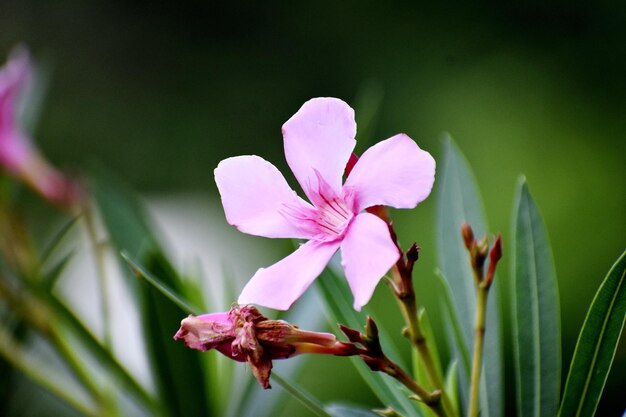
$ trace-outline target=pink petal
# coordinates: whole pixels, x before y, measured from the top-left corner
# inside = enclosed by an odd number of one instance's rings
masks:
[[[227,221],[241,231],[249,234],[274,238],[310,238],[310,233],[284,215],[285,210],[312,209],[310,205],[296,195],[276,167],[262,158],[255,156],[240,156],[226,159],[221,162],[215,170],[215,178],[221,197]]]
[[[237,356],[233,353],[231,344],[235,337],[234,322],[226,311],[225,313],[214,313],[195,316],[191,315],[181,321],[181,327],[175,335],[174,340],[182,339],[187,346],[193,349],[204,351],[214,349],[231,358],[238,361],[245,361],[245,358]]]
[[[392,240],[387,226],[384,221],[374,215],[367,213],[361,213],[354,218],[341,244],[342,263],[349,286],[354,296],[354,308],[358,311],[369,301],[378,282],[397,261],[401,255]]]
[[[199,319],[205,322],[210,322],[222,325],[233,326],[233,321],[230,316],[229,312],[219,312],[217,313],[211,313],[195,316]]]
[[[8,130],[1,130],[3,126],[0,126],[0,165],[8,171],[14,174],[20,174],[20,172],[26,169],[29,161],[33,156],[36,153],[31,143],[26,137],[19,133],[12,127]]]
[[[0,165],[11,172],[16,173],[22,168],[33,152],[33,148],[28,138],[20,133],[17,123],[17,112],[18,100],[23,92],[31,72],[31,66],[28,52],[22,48],[16,48],[11,54],[7,62],[0,70]]]
[[[287,310],[322,272],[339,246],[339,242],[324,243],[309,241],[301,246],[293,253],[270,267],[259,269],[244,288],[238,300],[238,304],[255,304],[279,310]]]
[[[311,196],[318,190],[316,170],[332,188],[337,195],[341,190],[342,176],[355,144],[356,126],[353,109],[341,100],[334,98],[314,98],[305,103],[283,126],[284,148],[287,161],[298,181],[310,200],[315,199]]]
[[[356,210],[360,211],[374,205],[385,205],[397,208],[413,208],[430,194],[434,182],[435,168],[435,161],[429,153],[420,149],[412,139],[404,134],[398,134],[371,147],[362,155],[354,167],[346,181],[344,188],[352,190],[356,197]]]
[[[0,70],[0,130],[6,130],[7,126],[13,125],[15,121],[17,102],[20,95],[22,93],[31,74],[32,70],[29,53],[24,47],[17,47],[12,51],[6,64]]]

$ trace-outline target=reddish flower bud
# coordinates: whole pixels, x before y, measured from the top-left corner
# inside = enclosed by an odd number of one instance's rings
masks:
[[[467,222],[465,222],[461,227],[462,236],[464,241],[465,246],[470,252],[472,247],[475,243],[475,240],[472,228],[471,228]]]
[[[499,234],[490,251],[489,254],[490,261],[488,269],[485,280],[485,284],[488,288],[491,284],[495,275],[496,267],[498,263],[502,256],[502,250],[501,235]]]

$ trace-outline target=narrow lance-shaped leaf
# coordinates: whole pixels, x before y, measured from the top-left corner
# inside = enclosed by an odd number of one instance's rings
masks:
[[[435,270],[436,282],[438,282],[441,288],[441,295],[440,304],[442,313],[447,319],[448,329],[451,334],[447,336],[456,344],[458,358],[464,369],[464,373],[469,375],[471,371],[470,356],[463,339],[462,331],[454,304],[448,282],[442,274],[440,270]]]
[[[436,368],[436,372],[440,375],[442,375],[441,364],[438,351],[430,321],[425,309],[421,308],[418,312],[418,319],[429,350],[432,354],[432,358]],[[416,349],[413,349],[413,357],[414,377],[417,383],[429,390],[436,389],[432,385],[426,369],[421,359],[420,359]],[[420,409],[425,416],[436,416],[433,410],[423,403],[418,403]]]
[[[327,406],[326,409],[333,417],[377,417],[377,414],[367,409],[350,404],[334,403]]]
[[[145,279],[147,283],[164,296],[173,304],[177,306],[186,313],[197,315],[202,314],[199,310],[183,299],[183,297],[163,283],[160,279],[149,272],[129,255],[126,253],[122,253],[122,257],[126,260],[135,273]],[[272,374],[272,379],[278,383],[289,394],[308,408],[317,415],[325,417],[330,417],[319,400],[303,389],[295,384],[290,382],[282,377],[275,371]],[[265,397],[251,398],[245,398],[239,406],[258,407],[262,407],[262,409],[257,409],[255,414],[251,411],[244,414],[246,415],[274,415],[277,410],[272,410],[276,407],[277,397],[271,397],[274,400],[269,402],[265,399],[270,396],[270,393],[264,391]],[[257,382],[252,378],[248,378],[253,386],[257,386]],[[301,323],[298,320],[293,322]],[[297,363],[292,360],[292,364]],[[277,395],[281,398],[281,393]]]
[[[209,399],[204,395],[207,382],[203,375],[199,353],[186,348],[183,344],[175,342],[172,337],[178,327],[180,321],[186,314],[180,307],[170,302],[167,297],[151,285],[139,285],[129,268],[123,268],[129,288],[134,290],[137,299],[141,300],[140,311],[152,365],[164,414],[202,416],[209,415]],[[130,188],[105,171],[99,170],[92,176],[91,181],[96,203],[108,233],[114,252],[126,251],[169,288],[178,293],[183,284],[157,243],[147,221],[148,217],[139,200]]]
[[[590,307],[578,339],[567,379],[562,402],[559,412],[559,417],[590,417],[594,415],[611,367],[626,317],[626,253],[625,251],[612,267],[596,294]]]
[[[444,151],[436,187],[438,187],[437,214],[437,243],[439,266],[451,290],[455,309],[462,331],[466,349],[469,353],[474,334],[475,298],[474,280],[467,253],[461,237],[461,226],[465,222],[470,224],[476,236],[480,238],[485,235],[487,229],[478,188],[468,163],[453,142],[448,136],[444,141]],[[497,417],[503,415],[503,405],[502,401],[504,390],[500,310],[498,298],[498,279],[496,278],[490,292],[487,308],[483,371],[481,377],[481,417]],[[467,387],[469,377],[465,371],[465,367],[461,365],[461,388]]]
[[[144,279],[158,291],[176,305],[184,312],[187,314],[197,315],[202,314],[202,311],[186,302],[183,298],[165,284],[158,278],[154,276],[136,261],[131,255],[122,250],[121,254],[122,258],[126,261],[136,275]]]
[[[458,384],[458,369],[457,371],[458,364],[458,360],[453,360],[450,364],[446,373],[446,377],[445,382],[446,391],[450,398],[456,415],[460,415],[460,407],[458,395],[459,395]]]
[[[514,250],[512,298],[514,306],[513,313],[518,415],[532,417],[550,417],[556,414],[559,402],[561,373],[560,314],[557,281],[548,236],[540,214],[531,196],[523,178],[518,189],[513,220]]]

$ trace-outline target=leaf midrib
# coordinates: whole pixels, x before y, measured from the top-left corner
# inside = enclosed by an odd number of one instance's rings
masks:
[[[532,295],[531,300],[533,313],[532,317],[533,325],[533,333],[535,334],[533,346],[535,353],[536,360],[534,365],[535,395],[533,395],[534,400],[534,415],[541,416],[541,377],[540,373],[542,361],[541,348],[541,335],[539,323],[539,314],[540,316],[539,306],[538,277],[536,255],[533,243],[535,238],[534,233],[533,224],[530,213],[530,207],[528,203],[529,199],[526,193],[525,200],[525,207],[523,211],[524,219],[526,224],[528,233],[526,243],[528,256],[532,258],[531,264],[532,270],[532,279],[530,280]]]

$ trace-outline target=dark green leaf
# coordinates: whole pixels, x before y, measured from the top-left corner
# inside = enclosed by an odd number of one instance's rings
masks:
[[[70,252],[62,258],[43,275],[42,280],[43,288],[48,291],[51,290],[69,262],[72,258],[75,252]]]
[[[45,264],[51,256],[60,245],[72,229],[74,225],[78,222],[79,217],[74,217],[69,220],[58,229],[44,247],[41,253],[40,260],[40,264]]]
[[[158,247],[147,221],[148,217],[138,198],[129,186],[122,181],[101,168],[94,171],[90,183],[99,213],[107,230],[111,245],[119,251],[124,250],[137,259],[142,260],[141,255],[152,251]]]
[[[561,367],[560,310],[556,274],[547,233],[540,214],[528,190],[526,183],[522,179],[518,190],[513,221],[514,250],[512,298],[514,306],[513,313],[518,415],[533,417],[551,417],[557,413],[560,393]]]
[[[197,315],[202,314],[202,312],[199,308],[189,305],[184,299],[165,284],[159,279],[146,270],[126,252],[122,250],[121,254],[122,258],[127,262],[136,275],[143,278],[159,292],[180,308],[184,312],[188,314]]]
[[[626,253],[625,251],[612,267],[596,294],[589,309],[577,342],[573,359],[571,364],[559,413],[559,417],[590,417],[594,415],[611,367],[626,317]]]
[[[181,319],[188,314],[152,285],[136,285],[137,280],[128,268],[124,268],[129,286],[133,288],[141,302],[140,309],[146,341],[159,395],[162,402],[164,414],[191,416],[208,416],[215,399],[205,394],[210,393],[206,388],[207,381],[202,371],[200,353],[187,348],[184,344],[173,340],[173,336],[178,328]],[[91,182],[96,202],[114,250],[118,254],[124,251],[130,255],[153,276],[158,276],[161,283],[176,293],[181,293],[183,283],[161,250],[149,226],[148,217],[139,200],[129,187],[108,173],[98,169],[93,177]]]
[[[449,136],[444,142],[443,161],[438,180],[437,221],[438,252],[439,266],[451,290],[453,302],[462,331],[466,351],[472,345],[475,309],[475,295],[474,280],[468,259],[468,255],[461,237],[461,226],[465,222],[470,224],[479,239],[487,232],[481,201],[474,177],[467,162]],[[498,280],[496,279],[489,296],[486,321],[487,329],[485,338],[484,357],[488,359],[483,364],[481,391],[481,417],[500,417],[503,413],[503,378],[501,329],[498,296]],[[468,377],[461,366],[463,380],[467,381]],[[461,386],[467,386],[467,382],[462,382]]]

